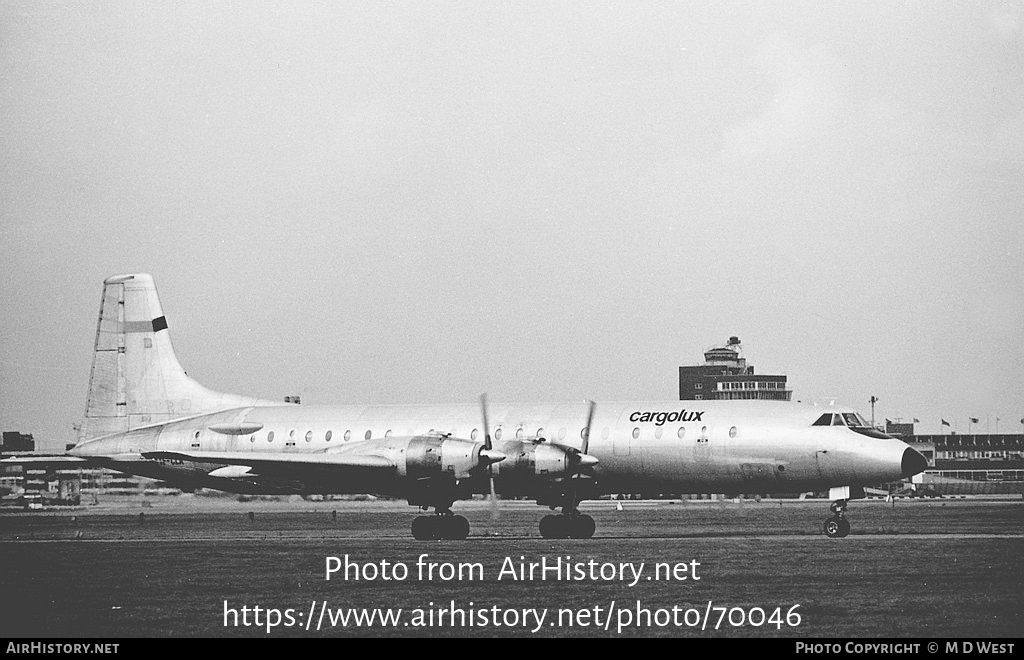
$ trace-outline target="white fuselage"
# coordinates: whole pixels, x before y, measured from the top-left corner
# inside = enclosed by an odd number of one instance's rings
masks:
[[[635,402],[603,402],[597,405],[587,453],[599,460],[593,471],[600,492],[798,492],[853,484],[868,485],[901,479],[901,461],[908,446],[893,438],[870,437],[846,427],[811,426],[823,410],[792,403],[760,401],[639,401]],[[208,475],[219,467],[216,463],[145,459],[141,454],[154,451],[250,452],[283,454],[342,451],[359,443],[375,442],[387,449],[388,439],[430,434],[449,434],[454,438],[483,442],[481,411],[476,405],[427,405],[272,406],[239,408],[142,428],[81,443],[72,453],[98,460],[120,471],[239,492],[282,492],[279,483],[262,489],[258,482]],[[588,404],[493,404],[489,408],[492,439],[498,450],[513,439],[545,438],[545,442],[580,448]],[[323,482],[311,487],[296,487],[294,491],[403,495],[408,486],[397,472],[384,478],[379,474]],[[210,427],[259,428],[259,431],[228,434]],[[503,492],[500,462],[493,467],[499,492]],[[476,492],[487,488],[482,481]]]

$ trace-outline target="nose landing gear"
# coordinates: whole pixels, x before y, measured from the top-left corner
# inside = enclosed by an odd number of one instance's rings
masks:
[[[841,538],[845,537],[849,534],[851,527],[846,515],[846,511],[848,504],[848,500],[837,500],[830,505],[830,511],[834,514],[824,522],[823,528],[826,535],[831,538]]]

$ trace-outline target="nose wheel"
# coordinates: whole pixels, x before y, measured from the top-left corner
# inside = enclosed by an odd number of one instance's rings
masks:
[[[834,514],[824,522],[823,529],[827,537],[834,538],[842,538],[847,536],[851,529],[850,523],[846,517],[846,512],[848,504],[846,500],[837,500],[830,505],[830,511]]]
[[[454,514],[449,510],[439,510],[433,515],[418,516],[413,520],[411,528],[413,537],[418,540],[461,540],[466,539],[471,528],[468,521],[464,516]]]

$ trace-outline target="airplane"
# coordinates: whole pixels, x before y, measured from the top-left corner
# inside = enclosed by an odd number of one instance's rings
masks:
[[[402,498],[427,513],[412,520],[411,531],[415,539],[466,539],[471,529],[466,518],[452,512],[453,503],[481,494],[527,497],[559,514],[546,514],[538,524],[543,538],[591,538],[596,530],[595,520],[578,509],[581,502],[611,493],[660,492],[801,492],[829,490],[831,516],[823,523],[824,534],[837,539],[851,532],[846,513],[849,500],[864,497],[863,486],[899,480],[923,472],[927,459],[908,445],[875,429],[856,412],[840,408],[821,409],[790,402],[722,400],[496,404],[475,404],[307,406],[215,392],[190,379],[176,358],[153,278],[146,273],[111,276],[104,281],[85,416],[69,458],[178,485],[250,494],[372,494]]]

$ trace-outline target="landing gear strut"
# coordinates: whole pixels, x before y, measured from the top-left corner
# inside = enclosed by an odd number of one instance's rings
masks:
[[[462,540],[466,538],[470,530],[469,520],[460,515],[453,514],[449,505],[445,507],[438,506],[434,515],[417,516],[413,521],[411,528],[413,537],[418,540]]]
[[[539,524],[540,533],[543,538],[550,539],[564,539],[568,538],[579,539],[591,538],[596,530],[596,523],[591,516],[579,513],[577,505],[566,504],[561,515],[550,514],[543,517]]]
[[[841,538],[845,537],[849,534],[851,527],[849,522],[846,517],[847,500],[837,500],[830,505],[830,511],[834,514],[824,522],[823,528],[826,535],[831,538]]]

